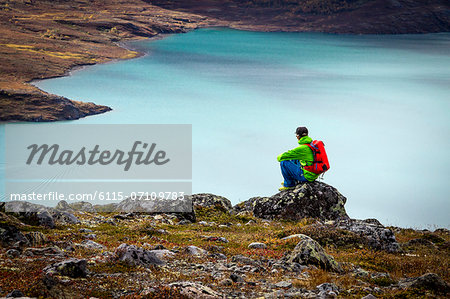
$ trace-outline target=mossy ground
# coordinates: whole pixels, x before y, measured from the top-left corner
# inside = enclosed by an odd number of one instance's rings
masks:
[[[262,280],[275,283],[286,280],[291,281],[295,287],[311,289],[324,282],[334,282],[341,290],[339,297],[359,298],[370,293],[366,290],[369,286],[375,296],[386,298],[437,298],[446,296],[427,290],[404,290],[393,288],[400,279],[408,277],[416,277],[430,272],[439,274],[445,281],[450,282],[449,263],[449,246],[450,236],[445,232],[428,232],[403,229],[396,229],[396,238],[402,244],[414,239],[422,238],[431,241],[436,246],[402,246],[406,249],[400,253],[391,253],[371,250],[356,235],[340,230],[332,230],[322,231],[312,224],[314,220],[306,220],[299,222],[267,222],[252,218],[229,215],[225,211],[218,209],[200,209],[197,214],[197,224],[180,225],[156,221],[150,215],[140,215],[128,220],[122,220],[116,225],[105,223],[97,223],[94,219],[99,215],[86,213],[78,216],[83,223],[78,225],[59,225],[54,229],[47,229],[37,226],[27,226],[19,228],[24,232],[40,231],[46,235],[51,242],[70,241],[74,243],[82,243],[87,233],[80,232],[81,228],[91,229],[97,236],[95,241],[105,246],[106,250],[93,250],[75,246],[75,252],[66,252],[69,257],[84,258],[88,260],[89,277],[79,279],[70,279],[70,287],[73,292],[85,297],[107,298],[111,297],[138,298],[141,291],[151,286],[158,290],[146,297],[163,298],[181,298],[180,292],[167,287],[168,283],[185,280],[199,282],[225,294],[235,291],[248,292],[249,296],[268,292],[258,282]],[[338,274],[311,267],[307,276],[282,271],[274,272],[255,272],[246,274],[246,281],[256,284],[244,284],[234,283],[229,286],[222,286],[211,274],[201,270],[205,263],[218,263],[215,257],[199,257],[191,256],[184,252],[183,248],[190,245],[198,246],[207,250],[218,250],[227,256],[229,264],[232,256],[240,254],[260,261],[261,265],[267,265],[267,261],[281,258],[296,246],[298,239],[282,240],[281,237],[295,233],[304,233],[317,240],[334,259],[343,265],[344,273]],[[50,295],[43,283],[43,268],[52,262],[64,259],[44,256],[8,258],[6,254],[6,248],[0,248],[0,295],[5,295],[15,289],[21,290],[25,295],[45,298]],[[146,268],[139,266],[133,266],[104,257],[103,252],[111,252],[122,243],[133,244],[146,248],[159,244],[168,249],[177,251],[176,258],[170,261],[167,266]],[[370,272],[388,273],[390,276],[354,276],[354,269],[358,267]],[[267,249],[249,249],[248,245],[253,242],[262,242],[267,245]],[[227,239],[228,243],[217,240],[209,241],[208,236],[223,237]],[[188,275],[182,270],[186,268],[199,268]],[[216,222],[210,226],[200,225],[199,221]],[[245,224],[250,220],[254,220],[253,224]],[[106,218],[112,215],[103,214]]]

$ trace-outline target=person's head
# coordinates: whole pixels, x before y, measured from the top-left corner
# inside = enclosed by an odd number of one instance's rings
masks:
[[[303,137],[308,136],[308,129],[305,127],[299,127],[296,129],[296,133],[297,139],[299,139]]]

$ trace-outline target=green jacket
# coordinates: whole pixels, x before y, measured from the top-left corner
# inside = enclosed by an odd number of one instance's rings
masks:
[[[299,146],[291,150],[289,150],[277,156],[278,163],[285,160],[299,160],[302,166],[308,165],[312,165],[314,159],[312,151],[307,145],[313,141],[309,136],[304,136],[298,140]],[[314,181],[319,175],[313,173],[303,169],[304,174],[305,178],[309,181]]]

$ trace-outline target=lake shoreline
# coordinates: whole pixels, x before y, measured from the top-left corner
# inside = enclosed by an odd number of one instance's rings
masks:
[[[301,14],[299,18],[274,9],[252,8],[248,10],[249,18],[236,20],[231,17],[236,13],[234,6],[229,9],[220,8],[220,13],[211,15],[208,0],[200,7],[178,9],[174,7],[165,8],[146,3],[136,3],[125,0],[105,4],[100,14],[99,8],[91,7],[92,14],[87,15],[82,8],[72,3],[70,19],[65,16],[67,6],[42,4],[38,7],[17,3],[6,9],[1,11],[1,17],[16,21],[0,25],[6,43],[1,44],[7,65],[0,70],[0,121],[30,121],[35,122],[65,120],[71,120],[110,111],[110,107],[69,99],[47,93],[32,85],[34,81],[66,76],[89,65],[139,57],[143,54],[127,48],[126,42],[136,40],[150,38],[164,38],[165,34],[182,33],[201,28],[225,27],[241,30],[264,32],[311,32],[365,34],[425,33],[449,31],[445,22],[438,26],[438,19],[423,27],[411,26],[406,23],[401,26],[390,28],[376,22],[369,24],[371,19],[377,20],[377,16],[371,16],[368,23],[364,26],[348,17],[354,15],[359,16],[365,11],[371,11],[369,6],[358,7],[351,11],[336,11],[329,16],[334,22],[323,20],[320,15]],[[54,16],[50,19],[44,16],[37,18],[31,22],[23,22],[31,14],[44,13]],[[269,24],[263,21],[278,12],[283,18]],[[127,9],[121,12],[116,11],[118,5]],[[414,18],[415,11],[408,12],[410,19]],[[446,8],[437,6],[432,9],[439,11]],[[399,11],[408,11],[404,6]],[[262,18],[253,18],[255,13]]]

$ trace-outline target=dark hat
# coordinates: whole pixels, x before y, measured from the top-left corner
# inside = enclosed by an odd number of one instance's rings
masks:
[[[296,130],[296,135],[299,135],[300,137],[307,136],[308,134],[308,129],[305,127],[298,127]]]

